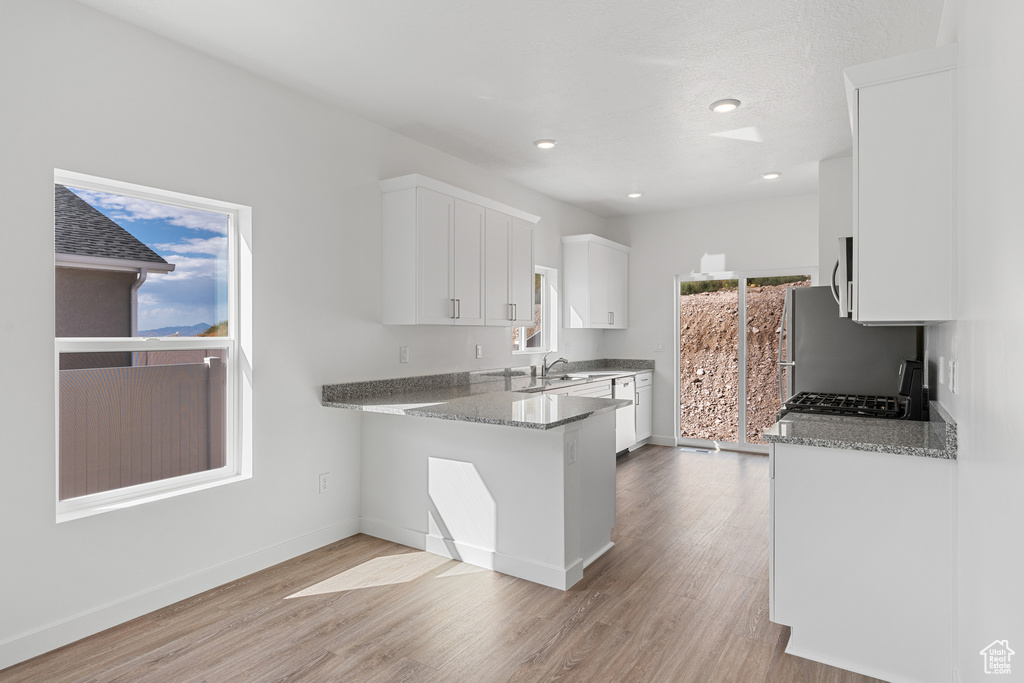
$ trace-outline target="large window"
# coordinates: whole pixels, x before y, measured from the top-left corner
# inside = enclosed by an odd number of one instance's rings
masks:
[[[62,521],[242,479],[251,475],[247,433],[250,412],[247,401],[250,371],[247,331],[249,305],[249,211],[247,207],[63,171],[54,171],[55,355],[57,406],[57,519]]]
[[[557,349],[557,286],[557,270],[537,266],[534,278],[533,326],[513,327],[513,353],[544,353]]]

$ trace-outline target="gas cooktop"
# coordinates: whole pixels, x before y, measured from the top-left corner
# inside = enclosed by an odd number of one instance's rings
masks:
[[[800,392],[785,402],[780,416],[790,412],[848,415],[897,419],[903,417],[905,410],[898,397],[812,392]]]

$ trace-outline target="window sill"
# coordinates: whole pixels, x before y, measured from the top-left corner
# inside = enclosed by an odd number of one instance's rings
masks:
[[[60,523],[148,503],[250,479],[251,472],[226,471],[227,467],[218,470],[196,473],[161,481],[120,488],[112,491],[93,494],[57,502],[56,511],[56,522]]]

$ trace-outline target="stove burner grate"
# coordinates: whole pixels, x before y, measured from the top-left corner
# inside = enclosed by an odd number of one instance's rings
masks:
[[[795,395],[785,402],[784,407],[786,411],[791,412],[856,415],[889,418],[901,418],[904,412],[898,397],[812,392],[802,392]]]

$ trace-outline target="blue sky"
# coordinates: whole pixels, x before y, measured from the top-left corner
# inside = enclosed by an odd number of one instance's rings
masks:
[[[227,286],[228,278],[227,239],[228,217],[222,214],[114,194],[69,187],[75,193],[175,266],[175,270],[167,274],[151,274],[139,290],[139,330],[145,330],[173,326],[191,326],[201,323],[214,324],[227,318]]]

